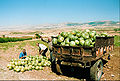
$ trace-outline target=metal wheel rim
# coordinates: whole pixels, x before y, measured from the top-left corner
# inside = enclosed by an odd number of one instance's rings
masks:
[[[97,76],[98,80],[99,80],[102,74],[102,66],[101,62],[100,62],[97,68]]]

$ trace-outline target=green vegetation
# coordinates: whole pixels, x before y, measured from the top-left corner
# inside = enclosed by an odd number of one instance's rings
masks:
[[[23,42],[18,45],[18,49],[22,49],[21,50],[26,46],[27,42]]]
[[[114,21],[93,21],[95,22],[82,23],[69,23],[65,25],[70,26],[78,26],[76,25],[80,26],[78,25],[83,25],[87,24],[93,26],[108,25],[108,26],[113,25],[117,25],[118,22]]]
[[[0,50],[6,50],[10,48],[12,48],[16,46],[17,46],[17,49],[22,49],[27,45],[34,46],[32,47],[37,47],[36,44],[36,43],[40,43],[46,45],[48,48],[48,44],[40,40],[35,40],[33,41],[28,41],[14,42],[10,42],[4,43],[0,43]],[[120,36],[115,36],[114,38],[114,42],[115,46],[120,46]],[[64,41],[67,43],[68,41],[69,40]],[[82,39],[81,38],[81,40],[82,40]]]
[[[38,31],[34,31],[36,32],[27,32],[29,33],[25,32],[13,32],[10,34],[30,34],[30,35],[38,33],[42,35],[43,34],[45,33]]]
[[[0,43],[11,42],[22,41],[27,40],[31,40],[33,38],[12,38],[6,37],[8,38],[0,38]]]
[[[113,30],[117,32],[118,31],[120,31],[120,28],[116,28]]]
[[[37,31],[35,32],[30,32],[26,34],[34,34],[39,33],[41,35],[45,33]]]
[[[38,35],[36,32],[35,36],[37,39],[41,37],[39,33]]]
[[[0,43],[0,49],[6,50],[10,48],[12,48],[20,43],[16,42],[9,42],[7,43]]]
[[[5,38],[5,35],[2,35],[3,38]]]
[[[98,29],[94,31],[109,31],[107,32],[112,31],[114,30],[104,29]]]
[[[93,26],[104,25],[117,25],[118,22],[114,21],[96,21],[87,23],[85,23]]]
[[[99,27],[94,27],[96,28],[92,30],[97,31],[114,31],[114,27],[107,27],[103,28]]]
[[[17,49],[23,49],[26,45],[30,45],[34,47],[38,47],[36,45],[36,43],[40,43],[46,45],[48,48],[48,44],[40,40],[36,40],[34,41],[29,41],[15,42],[10,42],[4,43],[0,43],[0,50],[3,50],[1,49],[6,50],[7,50],[7,49],[15,47],[17,44]]]
[[[115,36],[114,39],[114,45],[116,46],[120,46],[120,36]]]
[[[95,27],[95,29],[90,29],[90,30],[94,31],[92,30],[97,31],[109,32],[110,31],[111,32],[112,30],[112,33],[119,33],[120,29],[120,28],[108,27],[100,28],[102,27]]]
[[[120,33],[120,32],[109,32],[112,33]]]
[[[25,34],[22,32],[13,32],[10,34]]]
[[[82,24],[76,23],[69,23],[65,25],[70,26],[77,26],[78,24],[78,26]]]

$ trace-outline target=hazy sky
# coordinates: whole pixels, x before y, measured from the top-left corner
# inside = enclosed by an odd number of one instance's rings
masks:
[[[119,19],[119,0],[0,0],[0,26],[9,25],[13,25],[34,24],[32,25],[36,24],[53,23],[72,22],[83,22],[92,21],[109,20],[118,21]]]

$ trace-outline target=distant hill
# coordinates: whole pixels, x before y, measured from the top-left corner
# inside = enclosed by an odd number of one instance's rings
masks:
[[[118,23],[120,22],[116,21],[92,21],[94,22],[81,23],[68,23],[65,25],[70,26],[77,26],[84,25],[97,26],[115,26],[120,25]]]

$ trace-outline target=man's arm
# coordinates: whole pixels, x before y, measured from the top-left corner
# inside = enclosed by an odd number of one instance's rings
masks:
[[[42,49],[39,53],[41,54],[43,51]]]
[[[22,57],[21,58],[21,59],[26,57],[24,56]]]
[[[22,58],[21,56],[21,59],[26,57],[27,56],[23,56]]]
[[[22,53],[20,53],[19,58],[19,60],[22,56]]]
[[[27,54],[27,52],[25,56],[26,58]]]
[[[26,53],[26,56],[23,56],[22,52],[21,54],[20,52],[19,58],[21,58],[21,59],[26,57],[27,55]]]
[[[42,37],[41,35],[41,40],[44,42],[48,43],[48,41],[45,41]]]

